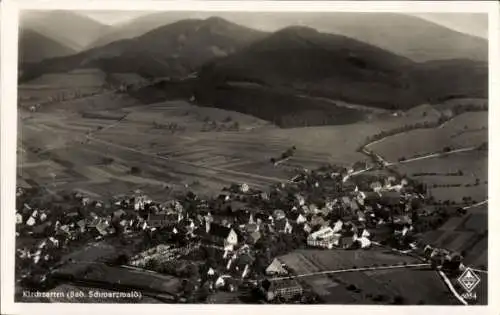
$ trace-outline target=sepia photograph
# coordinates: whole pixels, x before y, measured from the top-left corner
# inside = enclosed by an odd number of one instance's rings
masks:
[[[15,216],[14,303],[238,304],[402,305],[486,306],[493,297],[488,292],[488,197],[489,29],[488,12],[322,12],[274,10],[242,11],[233,3],[234,10],[149,10],[21,9],[18,18],[17,74],[17,121],[15,209],[3,209]]]

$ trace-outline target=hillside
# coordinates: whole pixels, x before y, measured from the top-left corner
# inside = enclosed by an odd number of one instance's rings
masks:
[[[168,12],[162,12],[149,14],[133,19],[133,20],[120,23],[113,25],[100,37],[89,45],[89,49],[106,45],[116,41],[138,37],[147,33],[148,32],[160,27],[173,23],[179,20],[179,12],[174,12],[170,11]]]
[[[244,12],[217,12],[218,16],[248,27],[254,28],[258,27],[269,31],[273,31],[297,24],[307,25],[323,32],[347,36],[373,45],[419,62],[434,60],[451,59],[468,59],[482,61],[486,61],[488,57],[488,43],[484,39],[455,31],[418,17],[403,14],[387,13],[359,13],[340,12],[318,13],[290,12],[286,14],[269,12],[265,13],[259,13],[258,18],[259,24],[256,23],[255,14]],[[180,19],[186,19],[193,15],[192,12],[163,12],[145,15],[114,27],[92,44],[92,47],[108,44],[114,41],[136,37],[154,29]]]
[[[89,50],[73,56],[48,60],[38,64],[29,65],[25,70],[24,79],[32,78],[48,72],[65,72],[81,67],[98,67],[107,72],[134,72],[146,77],[178,76],[182,77],[194,71],[202,64],[214,58],[223,57],[263,37],[265,33],[242,27],[219,18],[210,18],[205,20],[184,20],[156,29],[137,38],[117,41],[107,45]]]
[[[200,71],[200,83],[197,89],[197,100],[205,104],[214,104],[228,108],[241,104],[245,88],[241,87],[241,82],[252,82],[268,88],[292,90],[308,95],[319,96],[386,109],[406,109],[422,103],[457,96],[472,95],[484,98],[487,94],[487,66],[479,62],[456,60],[422,63],[417,63],[376,47],[342,36],[323,33],[304,27],[288,27],[232,55],[207,65]],[[236,81],[241,91],[228,98],[227,89],[235,90]],[[262,104],[262,110],[267,111],[267,105]],[[251,104],[254,110],[259,104]]]
[[[76,51],[68,47],[35,31],[28,29],[26,30],[20,30],[19,37],[19,63],[36,62],[49,58],[71,55]]]
[[[322,31],[339,34],[354,38],[390,51],[418,62],[449,59],[468,59],[482,61],[488,61],[488,42],[484,39],[455,31],[418,17],[408,15],[391,13],[354,13],[340,12],[334,14],[334,18],[322,18],[315,16],[301,18],[304,23]]]
[[[94,20],[74,12],[58,10],[56,11],[25,11],[20,17],[20,25],[23,29],[30,30],[34,30],[38,33],[78,52],[87,49],[88,45],[104,34],[109,27]]]

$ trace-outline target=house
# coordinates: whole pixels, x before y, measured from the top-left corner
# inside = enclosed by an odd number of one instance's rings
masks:
[[[337,220],[333,227],[333,232],[336,233],[340,233],[338,232],[342,231],[343,227],[343,221],[339,219],[340,220]]]
[[[231,200],[228,202],[224,202],[220,203],[219,208],[222,211],[233,213],[245,210],[247,207],[246,203],[239,201],[235,200]]]
[[[328,225],[329,222],[325,220],[322,216],[318,215],[314,215],[313,217],[312,215],[310,222],[309,222],[312,227],[318,226],[322,227]]]
[[[230,292],[234,292],[236,289],[236,285],[234,280],[228,275],[222,275],[218,277],[214,284],[214,287],[217,289],[223,289]]]
[[[275,221],[275,230],[280,233],[291,234],[293,229],[292,225],[289,223],[288,219],[284,218],[286,219],[282,219]]]
[[[244,226],[244,230],[248,233],[252,233],[257,232],[261,229],[260,228],[259,224],[255,223],[251,223],[253,224],[248,224]]]
[[[103,236],[109,234],[109,225],[106,221],[102,221],[95,226],[95,227],[99,233]]]
[[[275,221],[279,220],[287,218],[286,217],[285,212],[282,210],[275,210],[273,213],[273,217]]]
[[[122,209],[118,210],[113,213],[113,218],[116,219],[120,219],[127,213]]]
[[[247,236],[247,242],[252,245],[257,243],[257,242],[261,237],[261,233],[259,231],[255,231],[251,233]]]
[[[303,293],[303,289],[301,285],[294,279],[273,280],[267,279],[261,282],[261,290],[265,295],[266,299],[269,301],[279,298],[286,300],[291,300],[302,295]]]
[[[80,232],[83,233],[86,231],[86,223],[84,219],[82,219],[77,222],[77,226],[80,228]]]
[[[16,213],[16,224],[22,224],[23,222],[23,218],[21,214],[20,213]]]
[[[161,214],[149,214],[148,217],[147,222],[150,227],[159,228],[165,227],[169,227],[173,226],[179,222],[181,218],[181,214],[167,214],[163,213]]]
[[[339,246],[344,249],[349,249],[354,247],[355,239],[356,237],[353,235],[349,235],[349,233],[347,233],[341,236],[339,240]]]
[[[303,229],[306,233],[310,233],[312,231],[312,227],[307,223],[305,223]]]
[[[361,229],[363,230],[359,230],[358,233],[354,234],[353,239],[354,242],[357,242],[357,244],[359,247],[360,248],[369,248],[371,245],[371,240],[369,239],[370,233],[365,229]]]
[[[281,262],[278,258],[275,258],[267,268],[266,267],[265,273],[268,275],[284,275],[288,274],[288,271],[284,268],[285,264]]]
[[[36,222],[35,218],[32,216],[30,216],[28,220],[26,222],[27,225],[30,226],[34,226]]]
[[[303,196],[299,194],[295,194],[295,198],[297,202],[298,205],[300,206],[304,206],[305,204],[305,200],[304,196]]]
[[[242,279],[249,275],[250,269],[250,267],[253,263],[255,259],[248,253],[245,253],[240,255],[235,259],[234,265],[233,265],[235,270],[240,274]]]
[[[210,241],[224,247],[224,248],[228,250],[232,250],[234,246],[238,244],[238,236],[236,232],[231,228],[223,226],[219,224],[213,223],[206,223],[206,238]]]
[[[247,193],[250,189],[249,185],[245,183],[244,183],[240,185],[240,191],[243,193]]]
[[[292,223],[293,222],[298,225],[299,225],[303,224],[307,222],[307,218],[302,214],[298,212],[291,212],[288,216],[288,217]]]
[[[334,246],[338,246],[342,234],[337,233],[330,227],[325,227],[309,235],[307,239],[307,244],[310,246],[330,249]]]

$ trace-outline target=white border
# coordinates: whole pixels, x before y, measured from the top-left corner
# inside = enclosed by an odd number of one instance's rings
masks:
[[[443,314],[452,311],[454,315],[465,314],[499,314],[499,286],[500,270],[493,268],[500,262],[498,242],[495,242],[499,234],[500,216],[496,209],[500,203],[494,192],[500,192],[499,182],[495,174],[499,174],[499,163],[495,163],[499,158],[499,143],[492,135],[500,135],[499,125],[495,124],[494,118],[499,116],[500,91],[499,15],[497,1],[423,1],[419,2],[401,1],[218,1],[115,1],[77,0],[53,1],[3,0],[1,22],[2,27],[1,40],[1,125],[1,230],[1,314],[85,314],[95,312],[99,314],[136,314],[141,312],[156,313],[179,313],[186,314],[202,312],[206,314],[252,314],[256,312],[276,313],[280,311],[290,313],[310,313],[315,315],[336,313],[345,314],[375,313],[379,314],[402,313],[408,314],[433,313]],[[14,265],[15,203],[17,120],[17,22],[19,9],[47,10],[52,9],[79,10],[94,10],[185,11],[211,11],[296,12],[332,12],[336,11],[363,12],[464,12],[489,13],[490,96],[489,135],[489,233],[489,305],[483,307],[407,306],[400,307],[321,305],[308,306],[302,305],[267,305],[263,307],[244,305],[161,305],[75,304],[30,304],[13,302]]]

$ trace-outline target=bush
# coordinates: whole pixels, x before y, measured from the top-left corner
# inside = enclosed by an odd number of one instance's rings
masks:
[[[105,165],[108,165],[113,163],[114,161],[114,159],[109,157],[105,157],[102,159],[102,163]]]
[[[141,173],[141,169],[139,167],[135,166],[133,166],[132,168],[131,166],[130,173],[133,174],[139,174]]]

